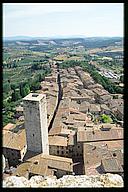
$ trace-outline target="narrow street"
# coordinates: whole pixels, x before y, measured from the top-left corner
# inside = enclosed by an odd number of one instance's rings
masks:
[[[49,131],[52,127],[56,114],[61,100],[62,98],[63,93],[61,85],[60,75],[59,64],[57,64],[57,77],[58,91],[58,99],[56,108],[52,119],[49,125],[48,130]]]

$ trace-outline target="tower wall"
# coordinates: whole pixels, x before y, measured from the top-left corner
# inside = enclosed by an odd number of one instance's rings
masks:
[[[25,124],[27,143],[27,150],[35,152],[37,152],[45,154],[49,154],[48,134],[47,119],[46,99],[46,96],[43,94],[38,94],[30,93],[30,94],[26,96],[23,100],[24,113],[25,117]]]

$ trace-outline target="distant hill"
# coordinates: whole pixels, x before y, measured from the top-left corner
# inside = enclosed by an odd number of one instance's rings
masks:
[[[43,37],[39,37],[21,36],[16,36],[12,37],[7,37],[3,38],[3,39],[5,43],[12,42],[15,44],[25,45],[39,45],[46,46],[50,45],[55,46],[61,46],[65,47],[68,46],[81,45],[86,47],[87,48],[99,48],[111,46],[123,46],[123,38],[121,37],[85,37],[81,36],[77,37],[77,36],[66,37],[62,36]]]
[[[48,37],[50,36],[46,37],[45,36],[41,37],[37,37],[25,36],[17,36],[3,37],[4,42],[5,41],[9,41],[22,40],[29,40],[27,41],[31,40],[44,39],[44,40],[57,39],[67,39],[80,38],[84,38],[86,37],[82,35],[76,36],[78,35],[69,36],[57,35],[59,36],[54,36]]]
[[[110,46],[120,45],[123,46],[123,37],[90,37],[85,39],[85,44],[87,48],[100,48]]]
[[[29,40],[38,39],[40,37],[36,37],[24,36],[13,36],[9,37],[3,37],[3,41],[11,41],[24,40]]]

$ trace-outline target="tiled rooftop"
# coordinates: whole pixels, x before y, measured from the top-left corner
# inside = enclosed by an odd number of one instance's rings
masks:
[[[49,143],[49,145],[62,146],[67,146],[67,138],[62,136],[50,136],[48,137]]]
[[[97,130],[93,131],[91,130],[81,131],[77,132],[77,141],[82,142],[88,142],[97,141],[110,140],[119,139],[123,139],[123,129],[110,129],[109,131],[105,131]]]
[[[7,125],[3,127],[3,130],[12,130],[15,126],[15,124],[9,123]]]
[[[8,148],[20,150],[22,150],[26,144],[26,138],[25,129],[24,129],[19,132],[18,133],[8,132],[7,133],[3,135],[3,147]]]

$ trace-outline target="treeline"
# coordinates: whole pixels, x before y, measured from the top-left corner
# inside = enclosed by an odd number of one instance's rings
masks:
[[[24,97],[32,91],[33,92],[40,89],[41,87],[40,82],[44,80],[47,75],[51,73],[51,69],[47,66],[42,66],[41,71],[43,72],[39,73],[38,70],[39,65],[37,68],[36,64],[35,64],[31,66],[31,70],[35,71],[34,76],[29,78],[29,79],[23,81],[19,83],[10,83],[9,79],[8,82],[3,85],[3,93],[4,93],[6,97],[4,98],[3,105],[3,126],[10,122],[14,123],[15,119],[14,120],[15,114],[15,107],[21,102],[23,97]]]
[[[95,81],[97,83],[101,84],[106,90],[112,94],[116,94],[123,93],[123,88],[120,87],[111,82],[108,78],[105,77],[100,75],[97,71],[95,67],[95,66],[92,65],[85,61],[64,61],[64,62],[60,64],[60,68],[65,68],[77,66],[81,66],[83,69],[89,73],[90,73],[90,74]]]
[[[121,94],[123,93],[123,89],[115,84],[116,83],[111,82],[107,77],[102,76],[96,71],[95,66],[91,65],[86,62],[85,64],[85,62],[81,62],[81,67],[82,65],[83,69],[90,73],[92,77],[95,81],[97,83],[101,84],[109,93],[114,94]]]
[[[2,67],[4,68],[8,68],[9,69],[18,67],[18,63],[16,62],[10,62],[8,63],[3,65]]]
[[[51,73],[51,71],[50,67],[46,66],[47,65],[43,66],[38,64],[33,64],[30,69],[31,70],[33,71],[31,72],[35,72],[35,74],[32,78],[31,76],[28,80],[23,80],[22,82],[18,83],[14,82],[16,83],[10,83],[10,81],[9,79],[7,83],[3,85],[3,92],[6,93],[12,92],[12,101],[16,101],[21,98],[25,97],[30,91],[35,91],[40,89],[41,88],[40,86],[40,82],[44,80],[45,76],[46,76]],[[40,73],[36,70],[40,70],[41,68],[42,72]]]
[[[70,61],[63,61],[60,65],[59,63],[60,68],[63,68],[61,69],[65,68],[74,67],[81,64],[80,63],[80,62],[72,60],[68,60]]]

